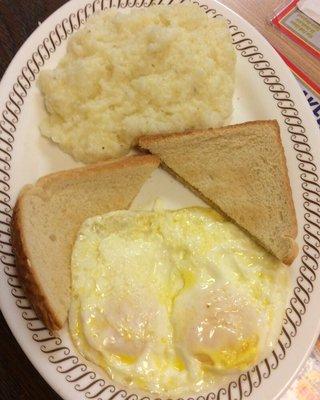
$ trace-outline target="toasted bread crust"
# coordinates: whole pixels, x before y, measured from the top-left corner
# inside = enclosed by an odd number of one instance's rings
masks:
[[[290,238],[292,242],[291,251],[282,261],[285,265],[290,266],[294,260],[297,256],[299,251],[299,249],[298,245],[293,238]]]
[[[284,173],[285,179],[285,186],[286,184],[285,190],[287,191],[288,195],[289,204],[290,210],[291,215],[295,222],[292,226],[292,230],[291,231],[289,236],[293,241],[292,249],[292,253],[287,256],[285,260],[292,262],[297,255],[298,251],[298,247],[294,240],[296,237],[298,232],[298,228],[296,216],[295,209],[293,201],[292,191],[289,178],[287,165],[283,145],[281,139],[280,128],[278,122],[274,120],[277,135],[276,136],[277,141],[279,146],[282,150],[281,152],[282,164],[282,168]],[[286,264],[288,263],[284,261]]]
[[[20,280],[24,288],[25,292],[37,315],[51,331],[57,330],[62,328],[62,323],[51,308],[34,272],[34,269],[28,257],[28,251],[25,242],[23,229],[20,223],[20,202],[23,201],[23,196],[28,191],[24,191],[18,199],[13,211],[13,215],[11,225],[12,241],[12,245],[15,255],[15,262]]]
[[[25,232],[22,220],[22,205],[26,197],[32,192],[37,191],[41,195],[45,187],[53,183],[63,182],[86,176],[88,179],[100,171],[113,170],[119,170],[137,166],[143,166],[144,165],[155,168],[159,165],[160,161],[158,157],[151,155],[140,155],[126,157],[113,161],[104,162],[75,169],[54,173],[41,178],[33,185],[28,185],[23,188],[18,198],[13,211],[13,216],[11,222],[12,246],[15,254],[17,271],[27,296],[35,311],[38,316],[50,330],[58,330],[62,328],[64,322],[50,305],[42,286],[37,277],[37,267],[31,263],[31,257],[25,238]]]
[[[131,166],[146,165],[154,165],[155,168],[160,164],[160,160],[157,156],[149,154],[142,155],[137,155],[127,156],[114,160],[109,160],[104,162],[100,162],[95,164],[91,164],[81,167],[69,170],[65,170],[52,173],[38,179],[35,185],[42,187],[46,186],[53,181],[59,181],[69,179],[75,179],[85,175],[89,177],[94,175],[99,172],[106,169],[106,166],[109,171],[123,169],[127,168]]]
[[[280,137],[280,132],[279,125],[277,120],[271,120],[267,121],[263,120],[257,120],[253,121],[249,121],[237,124],[225,126],[218,128],[211,128],[203,130],[192,130],[181,132],[165,133],[161,134],[149,135],[143,135],[138,138],[138,146],[143,150],[148,149],[148,145],[160,142],[166,139],[182,138],[187,136],[196,138],[199,136],[203,136],[204,131],[210,135],[229,135],[233,134],[237,131],[239,127],[250,127],[251,125],[255,126],[259,124],[263,125],[272,123],[279,133],[279,139]]]

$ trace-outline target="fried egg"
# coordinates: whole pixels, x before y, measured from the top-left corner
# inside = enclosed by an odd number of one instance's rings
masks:
[[[72,303],[69,315],[69,326],[72,338],[80,353],[86,358],[102,367],[112,379],[123,384],[154,393],[175,395],[202,390],[219,382],[221,378],[247,369],[270,354],[279,336],[290,286],[288,268],[258,245],[241,230],[211,209],[198,207],[194,207],[171,211],[117,211],[85,220],[74,246],[72,258]]]

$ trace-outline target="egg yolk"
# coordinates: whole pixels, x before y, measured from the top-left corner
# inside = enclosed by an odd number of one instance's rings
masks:
[[[255,362],[257,358],[258,348],[258,338],[255,334],[253,337],[246,339],[240,340],[236,343],[224,348],[218,350],[212,351],[212,349],[204,348],[202,349],[201,353],[195,355],[200,361],[218,370],[224,371],[237,370],[243,370],[247,368]]]
[[[219,288],[214,283],[199,290],[184,291],[176,301],[173,313],[176,341],[183,341],[183,346],[189,350],[199,361],[205,364],[208,369],[227,372],[245,369],[257,361],[259,353],[259,337],[257,333],[261,331],[261,322],[256,312],[252,307],[245,293],[235,296],[227,286]],[[179,321],[179,315],[187,314],[191,317],[187,320]],[[191,296],[194,300],[191,307],[190,303]]]

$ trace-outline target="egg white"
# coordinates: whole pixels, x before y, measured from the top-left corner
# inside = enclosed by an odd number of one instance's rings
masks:
[[[88,359],[103,367],[113,380],[151,392],[180,395],[185,392],[199,391],[218,381],[222,376],[247,369],[268,355],[278,339],[289,290],[289,273],[286,267],[255,243],[238,228],[211,209],[194,207],[173,211],[136,212],[128,211],[118,211],[89,219],[83,224],[75,244],[72,257],[72,304],[69,316],[69,325],[72,338],[80,352]]]

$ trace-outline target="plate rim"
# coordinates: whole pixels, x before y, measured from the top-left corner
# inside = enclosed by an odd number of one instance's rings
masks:
[[[270,63],[268,69],[275,70],[270,66],[273,65],[274,58],[273,57],[271,63],[267,61],[263,61],[256,56],[259,53],[253,54],[250,53],[248,47],[245,51],[241,43],[249,44],[249,47],[251,47],[251,52],[255,47],[258,51],[258,46],[254,45],[254,40],[257,40],[262,43],[268,47],[273,50],[272,56],[276,58],[277,63],[282,63],[281,72],[280,76],[285,73],[291,73],[284,62],[262,35],[249,23],[243,18],[226,6],[217,1],[211,0],[212,7],[216,7],[217,4],[222,8],[227,10],[232,15],[237,19],[239,19],[245,28],[245,30],[253,30],[255,35],[254,39],[247,38],[245,34],[243,36],[241,35],[242,31],[235,31],[236,35],[240,35],[239,43],[236,42],[233,44],[241,46],[236,50],[248,52],[243,56],[248,58],[253,57],[252,59],[254,64],[259,66],[263,62]],[[34,355],[29,351],[26,348],[23,337],[18,334],[14,325],[14,318],[11,319],[11,317],[8,313],[6,307],[2,307],[5,303],[3,300],[3,296],[1,293],[0,298],[0,302],[3,314],[9,326],[11,331],[19,343],[19,344],[34,366],[56,392],[60,395],[67,396],[63,393],[62,395],[60,388],[56,382],[56,375],[52,380],[50,374],[46,373],[40,364],[37,356]],[[87,16],[90,12],[94,11],[94,7],[98,5],[103,6],[105,0],[95,0],[94,2],[88,3],[81,8],[77,7],[77,11],[74,11],[73,16],[73,20],[70,16],[68,20],[65,18],[64,20],[70,21],[71,30],[76,30],[81,26],[84,21],[83,18]],[[37,36],[39,32],[39,28],[33,32],[22,46],[13,59],[4,74],[0,85],[0,89],[11,84],[10,74],[12,67],[19,64],[17,61],[22,54],[24,61],[27,57],[23,56],[26,47],[32,43],[33,38]],[[312,349],[318,335],[320,328],[320,320],[319,318],[317,331],[314,334],[313,340],[303,358],[300,362],[296,369],[296,373],[291,376],[291,378],[279,393],[274,398],[279,398],[283,392],[289,385],[295,377],[302,364],[303,364],[310,353]],[[10,218],[11,207],[10,204],[10,197],[7,192],[9,190],[8,187],[7,181],[3,178],[2,187],[3,190],[1,194],[2,200],[2,206],[7,207],[4,212],[6,214],[6,218]],[[17,299],[16,303],[20,301],[20,307],[17,303],[19,309],[25,309],[29,306],[24,305],[25,297],[18,291],[21,289],[8,282],[11,287],[11,294]],[[43,23],[43,25],[49,22],[54,21],[55,16],[59,14],[63,11],[71,7],[76,6],[76,0],[72,0],[61,7],[48,17]],[[140,3],[135,0],[133,4],[130,4],[128,0],[127,0],[125,5],[121,4],[121,0],[119,0],[117,8],[123,8],[127,7],[131,8],[134,6],[149,6],[154,3],[152,0],[149,2],[144,0]],[[301,102],[301,99],[305,100],[302,93],[299,88],[297,83],[291,75],[290,76],[289,80],[292,79],[294,91],[291,87],[290,91],[294,92],[294,98],[298,97]],[[61,35],[60,40],[60,44],[64,40],[69,37],[68,30],[61,21],[60,25],[61,31],[56,31],[56,35]],[[214,9],[210,9],[206,4],[199,4],[198,2],[194,2],[201,7],[205,9],[208,14],[213,12],[212,16],[216,17],[218,13]],[[8,153],[13,149],[12,144],[14,140],[13,132],[9,129],[7,139],[12,137],[12,142],[8,139],[6,142],[7,149],[11,147],[11,149]],[[306,101],[304,106],[299,105],[299,111],[296,110],[299,115],[299,112],[308,114],[313,117],[311,111],[306,106]],[[62,344],[61,339],[53,336],[47,337],[47,341],[55,341],[56,345],[59,346]],[[33,74],[33,77],[35,72],[30,65],[29,60],[25,69],[24,74],[28,74],[28,67],[31,78]],[[54,48],[53,53],[55,50],[55,46],[57,46],[56,37],[53,40],[54,33],[51,32],[49,36],[51,43]],[[123,396],[123,391],[116,392],[116,388],[114,391],[110,391],[111,397],[110,395],[109,399],[114,398],[118,395]],[[7,253],[2,248],[0,252],[1,256],[1,260],[4,265],[4,268],[6,268],[5,262],[7,261],[3,257],[3,253]],[[4,162],[4,166],[0,171],[4,177],[8,175]],[[44,328],[35,328],[31,323],[32,331],[35,332],[42,332]],[[225,396],[225,392],[220,389],[217,394],[218,399],[223,396]],[[47,52],[50,59],[50,51],[43,46],[42,50]],[[208,397],[210,394],[210,392],[206,400],[212,400],[216,397]],[[283,101],[292,101],[289,94],[289,99],[283,99]],[[311,170],[306,170],[305,173],[315,173]],[[10,112],[5,113],[7,117],[6,121],[8,120]],[[241,374],[239,378],[239,384],[241,388]],[[169,5],[175,1],[173,0],[169,0]],[[6,273],[8,280],[12,277]],[[127,398],[134,396],[138,396],[133,394],[126,397]],[[3,92],[8,94],[8,90],[4,89]],[[277,75],[274,75],[268,79],[273,79]],[[91,398],[96,398],[100,393],[96,392],[99,393]],[[70,350],[69,353],[64,355],[69,358]],[[6,267],[13,268],[12,264]],[[13,116],[15,113],[9,108],[10,109]],[[7,103],[5,103],[5,110],[7,107]],[[291,116],[291,118],[298,118],[295,116]],[[203,396],[199,396],[198,399],[203,398]],[[63,31],[65,34],[65,39],[63,36]],[[46,59],[42,60],[45,64]],[[17,104],[19,109],[19,103],[16,101]],[[4,129],[3,124],[0,128]],[[10,243],[4,244],[10,246]],[[88,386],[92,387],[93,383]],[[285,86],[282,91],[284,93]],[[273,83],[274,86],[278,83]],[[37,47],[39,51],[39,49],[40,45]],[[12,289],[13,290],[15,294],[12,293]],[[84,390],[90,389],[88,387]],[[58,26],[59,22],[55,25]],[[18,121],[17,115],[15,116]],[[249,381],[245,380],[244,383]],[[112,0],[108,1],[112,3]],[[280,82],[282,80],[278,78]],[[301,142],[300,145],[304,145]],[[304,161],[308,163],[308,160]],[[66,383],[65,379],[63,383]],[[75,395],[78,392],[74,392]],[[320,164],[317,163],[318,167]],[[239,28],[236,26],[237,30]],[[251,45],[250,42],[245,41],[251,41]],[[30,88],[32,85],[30,83]],[[1,159],[0,161],[5,161]],[[231,399],[231,396],[228,397]],[[78,26],[78,28],[74,28]],[[42,55],[46,53],[42,53]],[[317,139],[319,143],[320,141]],[[9,91],[10,94],[10,88]],[[11,123],[12,126],[12,120]]]

